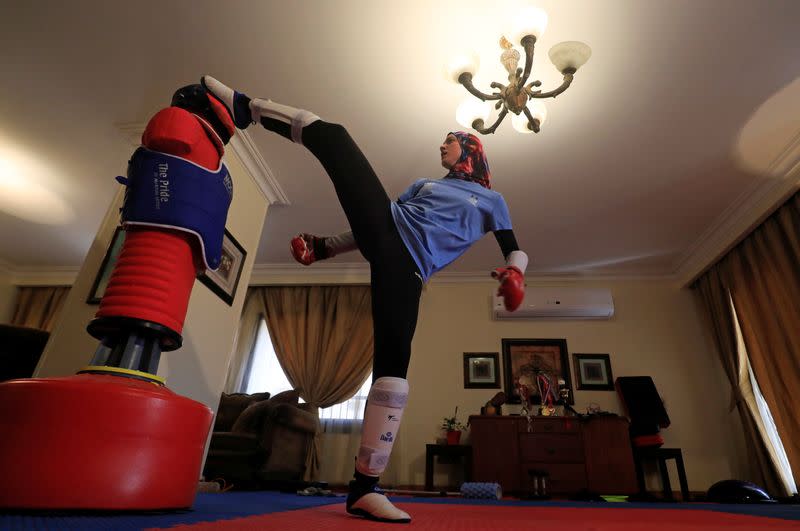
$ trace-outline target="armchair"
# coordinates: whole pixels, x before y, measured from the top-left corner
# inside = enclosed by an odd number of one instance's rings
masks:
[[[268,392],[255,395],[238,394],[222,396],[204,470],[205,477],[210,480],[221,478],[241,488],[263,488],[290,482],[302,482],[306,467],[306,459],[319,428],[319,422],[316,414],[307,410],[307,404],[298,404],[299,390],[281,392],[270,399]]]

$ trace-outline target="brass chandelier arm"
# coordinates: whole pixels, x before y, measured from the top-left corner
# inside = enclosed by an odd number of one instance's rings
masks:
[[[525,65],[523,74],[519,81],[518,85],[522,86],[526,83],[531,71],[536,37],[532,35],[526,35],[521,41],[525,54]]]
[[[524,115],[528,118],[529,128],[536,133],[540,132],[540,120],[533,117],[530,111],[527,106],[523,108]]]
[[[501,99],[501,94],[494,94],[490,95],[482,92],[475,88],[472,82],[472,74],[465,72],[460,75],[458,79],[459,83],[465,87],[467,91],[483,101],[490,100],[496,100]]]
[[[543,93],[539,90],[534,91],[530,89],[535,84],[531,84],[524,89],[530,98],[545,98],[554,97],[564,92],[572,83],[574,76],[574,71],[569,73],[566,69],[564,72],[564,79],[561,86],[551,91]]]
[[[497,119],[493,125],[488,128],[484,128],[483,125],[484,121],[481,119],[476,119],[472,124],[473,129],[477,130],[480,134],[490,134],[494,133],[497,128],[504,118],[509,111],[504,107],[499,114]]]

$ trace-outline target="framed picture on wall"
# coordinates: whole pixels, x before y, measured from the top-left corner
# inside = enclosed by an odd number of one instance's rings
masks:
[[[464,388],[477,388],[481,389],[490,388],[500,388],[499,367],[499,356],[497,352],[468,352],[464,354]]]
[[[615,389],[609,354],[596,354],[574,353],[573,358],[574,368],[578,390],[597,390],[612,391]]]
[[[508,403],[517,404],[521,403],[518,386],[524,384],[530,391],[531,403],[540,404],[541,400],[535,383],[538,374],[546,375],[554,389],[558,389],[558,380],[563,378],[565,387],[570,391],[567,400],[569,404],[574,404],[566,339],[502,339],[502,343],[505,383],[505,392],[508,398]]]
[[[224,233],[220,266],[216,271],[206,270],[198,279],[227,304],[232,306],[247,253],[238,241],[226,229]]]
[[[100,304],[102,298],[108,285],[111,274],[113,271],[124,242],[126,232],[119,225],[115,231],[109,246],[91,288],[86,300],[86,304]]]

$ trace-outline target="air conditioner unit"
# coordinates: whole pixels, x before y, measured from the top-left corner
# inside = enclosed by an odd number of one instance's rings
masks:
[[[508,312],[504,305],[503,298],[494,294],[492,301],[493,305],[492,310],[495,320],[571,319],[610,319],[614,314],[614,305],[610,290],[601,288],[547,287],[527,287],[523,302],[515,312]]]

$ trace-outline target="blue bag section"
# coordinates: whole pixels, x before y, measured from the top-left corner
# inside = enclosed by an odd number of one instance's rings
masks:
[[[206,268],[216,270],[220,265],[223,239],[227,214],[232,198],[232,181],[226,166],[222,163],[215,172],[182,158],[140,147],[134,153],[128,165],[127,178],[117,177],[118,181],[127,186],[122,212],[122,224],[127,225],[148,225],[179,230],[195,235],[201,247]]]

